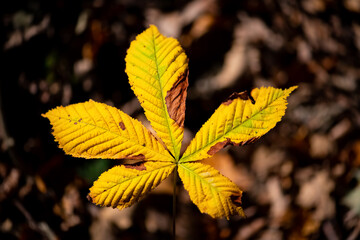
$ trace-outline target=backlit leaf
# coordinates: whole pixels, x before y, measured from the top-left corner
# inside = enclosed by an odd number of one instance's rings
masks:
[[[123,165],[114,167],[103,173],[90,189],[90,192],[88,196],[92,202],[98,205],[111,207],[121,209],[128,207],[142,199],[149,191],[153,189],[172,173],[175,166],[175,163],[145,162],[140,165],[136,165],[135,167]]]
[[[227,101],[223,102],[220,106],[198,132],[187,148],[179,162],[184,162],[195,161],[210,157],[218,151],[228,145],[243,145],[255,141],[275,126],[281,119],[285,112],[287,104],[286,100],[289,95],[296,87],[292,87],[284,90],[278,89],[271,87],[255,89],[251,92],[252,99],[246,92],[232,94]]]
[[[179,164],[178,171],[185,188],[189,193],[191,199],[197,206],[202,213],[206,213],[215,218],[226,217],[228,220],[231,215],[238,215],[245,216],[241,207],[241,201],[242,191],[232,182],[227,178],[222,175],[215,169],[211,166],[196,162],[192,163],[183,163]]]
[[[183,139],[183,127],[185,116],[185,102],[187,91],[188,81],[187,77],[188,73],[188,60],[184,51],[177,40],[172,38],[168,38],[160,34],[158,30],[155,26],[151,25],[147,30],[137,36],[131,45],[127,52],[126,61],[126,72],[128,75],[130,84],[145,111],[145,115],[150,122],[153,128],[177,161],[180,155],[181,144]]]
[[[177,40],[161,35],[156,27],[152,25],[146,30],[137,36],[128,50],[126,58],[126,69],[131,87],[143,108],[146,116],[159,138],[154,137],[141,123],[114,107],[92,101],[55,108],[42,115],[50,120],[53,127],[53,134],[60,147],[67,153],[75,157],[140,160],[114,167],[100,175],[91,188],[88,198],[97,205],[122,209],[136,203],[172,173],[176,168],[192,201],[196,204],[202,213],[206,213],[215,218],[224,217],[228,218],[233,215],[245,216],[241,204],[242,191],[232,182],[211,166],[196,162],[202,159],[210,157],[227,145],[243,145],[254,141],[266,133],[276,125],[285,113],[288,96],[296,87],[283,90],[270,87],[253,90],[249,96],[247,92],[233,94],[222,104],[202,127],[181,157],[180,152],[183,137],[185,113],[185,102],[188,84],[188,58]]]
[[[171,156],[162,145],[139,121],[132,118],[116,108],[90,100],[86,102],[70,105],[66,107],[58,107],[47,112],[43,116],[49,119],[53,127],[53,134],[60,147],[67,153],[75,157],[92,158],[125,159],[130,159],[153,160],[169,162],[174,161]]]

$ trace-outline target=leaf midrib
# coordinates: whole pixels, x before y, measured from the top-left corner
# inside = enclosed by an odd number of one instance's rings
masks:
[[[160,168],[153,169],[150,171],[143,170],[146,171],[142,174],[138,174],[128,177],[128,176],[124,178],[124,181],[119,182],[115,182],[114,181],[115,185],[108,188],[105,191],[98,194],[95,197],[104,193],[105,192],[110,190],[115,187],[128,181],[131,181],[137,178],[141,178],[145,176],[146,174],[150,174],[155,171],[159,171],[161,169],[166,168],[172,166],[176,167],[174,166],[177,164],[173,163],[170,163],[170,164],[159,167]],[[168,174],[170,175],[173,171],[173,170]],[[140,172],[142,172],[141,170]]]
[[[249,118],[242,122],[237,126],[236,127],[231,129],[223,135],[215,139],[211,142],[207,144],[203,147],[194,152],[179,160],[179,163],[186,162],[191,162],[191,160],[189,161],[185,161],[185,159],[187,159],[201,151],[211,145],[215,142],[219,141],[222,138],[227,136],[233,131],[240,127],[247,122],[251,120],[260,113],[265,110],[273,103],[283,96],[284,94],[274,100],[259,111],[253,115]],[[250,101],[251,103],[251,100],[247,100],[245,101]],[[198,160],[193,160],[196,161]]]
[[[201,176],[192,169],[189,168],[184,165],[185,164],[187,163],[182,162],[184,163],[179,163],[178,165],[187,171],[188,171],[196,177],[197,176],[198,176],[197,179],[200,179],[201,182],[206,184],[210,186],[210,188],[214,189],[220,196],[219,192],[220,193],[221,192],[218,187],[215,186],[208,182]],[[218,208],[219,210],[219,207]]]
[[[146,145],[144,146],[138,143],[131,139],[117,133],[103,127],[90,123],[88,123],[84,121],[83,121],[79,124],[84,124],[90,126],[101,129],[112,134],[116,135],[116,136],[127,140],[141,147],[149,150],[156,153],[161,155],[169,159],[173,159],[171,157],[171,155],[166,155],[151,148]],[[48,113],[48,114],[64,120],[75,122],[78,122],[74,119],[70,118],[65,118],[52,113]],[[147,159],[145,160],[149,160],[151,159]],[[160,145],[162,146],[163,145],[159,144]],[[156,141],[158,141],[157,139]]]
[[[155,36],[153,30],[152,31],[152,40],[153,44],[154,56],[156,67],[156,73],[160,89],[161,99],[165,115],[166,125],[167,128],[169,133],[172,144],[171,148],[172,147],[174,151],[174,155],[176,156],[173,156],[176,162],[179,160],[179,152],[176,147],[176,142],[174,138],[172,130],[170,129],[170,125],[168,117],[167,107],[165,101],[165,99],[163,95],[163,90],[160,78],[158,62],[156,53],[157,53],[156,49],[155,40]]]

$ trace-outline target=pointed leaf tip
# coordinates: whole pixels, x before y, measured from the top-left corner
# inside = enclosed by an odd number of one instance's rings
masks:
[[[209,214],[212,218],[219,218],[224,217],[228,219],[230,216],[235,215],[245,216],[241,204],[242,191],[232,182],[211,166],[196,162],[190,163],[180,163],[178,169],[179,175],[183,183],[185,188],[189,193],[190,198],[199,209],[203,213]]]
[[[163,36],[154,25],[150,25],[150,27],[136,37],[136,40],[132,42],[125,59],[126,63],[126,69],[131,87],[145,111],[145,115],[150,122],[152,127],[165,144],[177,161],[180,155],[181,144],[183,139],[183,127],[185,116],[185,102],[188,83],[188,60],[184,50],[176,39]]]
[[[92,158],[124,159],[143,160],[154,160],[168,162],[174,161],[172,157],[159,141],[139,122],[116,108],[90,100],[87,102],[70,105],[66,107],[58,107],[47,112],[43,116],[49,119],[53,127],[53,134],[60,147],[67,153],[75,157]]]
[[[90,193],[88,195],[88,200],[98,205],[122,209],[130,206],[139,201],[171,174],[175,167],[175,164],[171,163],[151,162],[145,162],[140,164],[130,165],[124,165],[116,166],[101,174],[97,181],[96,180],[90,189]]]
[[[236,93],[232,94],[225,102],[223,102],[210,118],[202,127],[198,132],[187,148],[179,162],[187,162],[196,161],[210,157],[223,148],[229,145],[243,145],[251,143],[255,141],[265,134],[277,124],[284,115],[287,107],[287,98],[291,92],[295,90],[297,86],[286,89],[278,89],[271,87],[266,87],[253,89],[250,95],[246,92]]]

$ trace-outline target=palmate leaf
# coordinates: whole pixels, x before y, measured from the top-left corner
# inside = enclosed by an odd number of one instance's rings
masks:
[[[223,102],[206,123],[202,127],[188,146],[179,162],[183,162],[196,161],[207,158],[213,155],[218,151],[228,145],[243,145],[254,141],[266,133],[276,125],[281,119],[285,112],[287,104],[286,99],[289,95],[297,87],[293,87],[283,90],[271,87],[263,88],[252,90],[251,97],[245,92],[232,94],[227,101]]]
[[[188,60],[178,41],[172,38],[167,38],[160,34],[155,26],[150,26],[132,42],[126,57],[126,69],[131,87],[139,100],[151,125],[165,146],[146,129],[141,123],[114,107],[92,101],[56,108],[42,115],[49,119],[53,127],[53,134],[60,147],[67,153],[75,157],[94,158],[127,159],[140,160],[140,162],[117,166],[103,173],[90,189],[89,198],[95,204],[122,209],[130,206],[141,199],[151,190],[172,173],[176,168],[192,201],[197,205],[201,212],[206,213],[213,217],[229,217],[236,214],[244,216],[241,206],[242,191],[232,182],[212,167],[196,161],[213,156],[218,151],[228,145],[241,145],[255,141],[275,126],[285,113],[287,97],[296,87],[283,90],[270,87],[254,89],[249,96],[246,92],[234,94],[218,108],[208,121],[204,124],[190,144],[181,158],[180,152],[182,140],[185,115],[185,101],[188,84]]]
[[[53,127],[53,134],[60,147],[67,153],[75,157],[91,158],[128,159],[155,160],[161,162],[170,162],[175,161],[162,145],[139,121],[132,118],[116,108],[90,100],[87,102],[70,105],[66,107],[58,107],[47,112],[43,116],[49,119]]]
[[[147,30],[137,36],[131,45],[127,52],[126,61],[126,72],[128,75],[130,84],[145,111],[145,115],[158,135],[177,161],[180,155],[181,144],[183,139],[183,127],[185,115],[185,102],[187,91],[188,81],[187,77],[188,73],[188,60],[184,51],[177,40],[172,38],[168,38],[160,34],[158,30],[155,26],[151,25]]]
[[[241,206],[241,201],[242,191],[232,182],[227,178],[222,175],[215,169],[211,166],[196,162],[192,163],[185,163],[179,164],[178,170],[180,178],[181,178],[185,188],[189,193],[191,199],[197,206],[202,213],[206,213],[215,218],[226,217],[228,220],[231,215],[238,215],[245,216]]]
[[[122,209],[130,206],[143,198],[149,191],[153,189],[172,173],[175,167],[175,163],[146,162],[139,165],[132,166],[132,165],[127,166],[127,165],[116,166],[103,173],[90,189],[90,192],[88,196],[91,201],[96,204],[102,206],[110,206],[114,208]]]

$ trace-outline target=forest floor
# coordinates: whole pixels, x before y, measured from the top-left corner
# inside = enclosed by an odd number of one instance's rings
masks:
[[[92,99],[115,106],[141,121],[145,119],[140,105],[131,90],[125,71],[125,55],[131,41],[150,24],[156,25],[163,34],[179,39],[189,58],[189,83],[185,124],[185,146],[218,106],[232,93],[263,86],[283,88],[298,85],[298,89],[290,96],[286,115],[274,129],[251,145],[227,148],[204,162],[213,166],[237,184],[244,192],[242,206],[248,218],[214,219],[201,213],[190,200],[188,194],[178,181],[177,239],[231,239],[240,240],[251,239],[272,240],[285,239],[300,240],[307,239],[360,239],[360,87],[360,21],[360,2],[353,0],[278,0],[225,1],[205,0],[108,1],[96,0],[71,1],[67,0],[47,1],[34,0],[30,1],[1,1],[0,6],[0,41],[2,46],[0,76],[0,239],[157,239],[171,239],[172,178],[168,179],[146,198],[135,205],[122,211],[94,206],[87,199],[88,189],[101,173],[120,161],[79,159],[66,155],[54,142],[49,122],[40,115],[57,106],[86,101]]]

